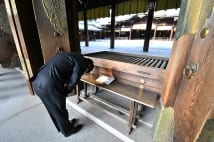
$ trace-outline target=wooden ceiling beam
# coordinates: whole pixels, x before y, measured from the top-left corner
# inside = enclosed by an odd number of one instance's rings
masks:
[[[113,4],[111,3],[115,4],[122,3],[120,2],[131,1],[129,0],[98,0],[100,1],[94,0],[90,0],[90,2],[85,2],[87,3],[86,6],[86,10],[93,9],[99,7],[108,6],[109,4],[109,6]],[[79,11],[83,11],[84,9],[83,5],[80,3],[81,0],[80,0],[78,5],[79,5]]]

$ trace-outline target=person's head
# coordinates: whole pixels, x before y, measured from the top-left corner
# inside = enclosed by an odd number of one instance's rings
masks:
[[[86,58],[86,61],[87,67],[85,71],[87,73],[91,72],[93,70],[94,66],[94,64],[92,60],[88,58]]]

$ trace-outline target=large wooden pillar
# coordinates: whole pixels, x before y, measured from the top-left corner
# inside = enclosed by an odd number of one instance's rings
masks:
[[[193,36],[201,29],[203,25],[200,23],[204,23],[209,16],[211,15],[212,7],[211,2],[208,2],[209,0],[202,1],[198,0],[195,4],[194,0],[183,0],[181,4],[181,10],[176,28],[176,32],[175,34],[177,39],[174,43],[171,55],[167,69],[164,87],[163,89],[162,96],[163,102],[165,106],[173,106],[175,101],[177,92],[179,88],[180,82],[182,78],[182,72],[185,65],[187,61],[187,59],[190,54],[192,41],[194,37]]]
[[[110,44],[110,48],[113,49],[114,47],[115,33],[115,5],[116,4],[112,3],[111,8],[111,33]]]
[[[175,131],[174,140],[176,142],[194,142],[198,139],[201,132],[214,107],[214,88],[213,90],[214,83],[213,79],[214,75],[214,37],[211,35],[214,35],[214,28],[213,24],[214,20],[214,11],[208,22],[207,20],[204,26],[197,35],[195,35],[190,56],[189,57],[186,65],[183,71],[183,77],[181,83],[175,102],[174,106],[175,114],[175,123],[174,127]],[[214,135],[210,140],[214,138]]]
[[[212,12],[214,4],[214,0],[183,0],[181,6],[180,13],[177,25],[176,32],[176,40],[173,46],[171,57],[167,69],[165,81],[163,91],[161,95],[162,101],[165,108],[170,106],[174,108],[174,142],[195,142],[198,138],[204,125],[212,112],[214,103],[213,97],[213,78],[214,74],[213,69],[214,65],[213,64],[214,42],[213,36],[214,28],[213,24],[214,20],[214,13]]]
[[[80,45],[79,33],[78,20],[78,16],[77,1],[75,0],[65,0],[66,17],[68,33],[69,43],[71,53],[72,52],[81,52]]]
[[[143,51],[146,52],[149,50],[149,43],[151,36],[151,31],[153,19],[154,12],[156,3],[156,0],[149,0],[148,15],[146,29],[144,43]]]

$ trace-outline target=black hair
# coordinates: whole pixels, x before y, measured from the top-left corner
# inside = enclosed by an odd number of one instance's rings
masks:
[[[87,63],[87,67],[86,72],[87,73],[91,72],[93,70],[94,66],[93,60],[92,60],[88,58],[86,58]]]

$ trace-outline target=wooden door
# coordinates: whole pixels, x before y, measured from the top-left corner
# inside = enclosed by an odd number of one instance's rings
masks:
[[[18,0],[4,0],[12,33],[16,46],[19,57],[26,80],[28,86],[31,94],[34,94],[32,88],[31,84],[29,80],[38,70],[46,61],[57,54],[58,48],[68,52],[80,52],[80,47],[78,27],[77,6],[77,0],[66,0],[62,1],[58,0],[57,1],[45,0],[40,1],[34,0],[30,1]],[[60,7],[59,11],[55,11],[55,13],[50,13],[49,9],[42,8],[48,3],[51,7],[55,7],[54,11]],[[54,22],[52,21],[57,19],[58,20],[64,20],[64,26],[53,26],[56,24],[63,24]],[[62,15],[61,19],[55,18]],[[56,19],[47,19],[51,17]],[[53,22],[54,25],[50,24]]]
[[[174,129],[175,127],[174,140],[176,142],[195,142],[197,139],[206,121],[209,117],[212,112],[214,105],[214,45],[214,11],[210,18],[206,22],[201,30],[194,37],[190,55],[185,68],[183,74],[180,87],[178,91],[174,106],[175,118],[175,124]]]
[[[75,0],[38,0],[32,0],[34,12],[40,40],[41,44],[42,53],[43,53],[44,62],[46,62],[54,56],[61,50],[67,52],[80,52],[79,31],[78,27],[77,6],[77,1]]]
[[[31,84],[29,80],[37,71],[43,64],[43,60],[42,55],[40,43],[35,21],[33,9],[31,1],[19,0],[4,0],[9,22],[14,40],[23,71],[31,94],[33,94]]]

